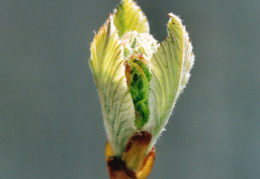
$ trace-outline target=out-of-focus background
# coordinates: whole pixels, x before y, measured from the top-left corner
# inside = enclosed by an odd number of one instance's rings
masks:
[[[106,138],[98,95],[88,63],[90,44],[94,36],[93,30],[97,32],[119,1],[115,0],[106,1],[102,0],[47,0],[43,1],[27,0],[0,0],[0,179],[7,179],[104,179],[108,178],[104,153]],[[149,19],[152,35],[161,42],[166,35],[167,12],[172,12],[180,16],[186,26],[193,44],[196,61],[189,84],[179,100],[164,133],[156,145],[157,157],[150,179],[169,179],[173,178],[180,179],[246,179],[260,179],[260,15],[260,0],[222,0],[218,1],[160,0],[139,0],[138,2]]]

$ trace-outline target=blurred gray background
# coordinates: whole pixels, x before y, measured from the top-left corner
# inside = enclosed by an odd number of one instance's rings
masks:
[[[106,138],[98,95],[88,63],[90,44],[94,36],[93,30],[97,32],[117,4],[119,0],[0,0],[0,179],[108,179],[106,168],[104,150]],[[164,133],[156,145],[157,158],[149,179],[256,179],[260,178],[260,34],[260,0],[229,0],[209,1],[199,0],[195,1],[181,0],[139,0],[138,2],[149,19],[152,34],[160,41],[166,36],[166,24],[168,20],[166,13],[171,12],[180,15],[190,34],[196,57],[196,61],[189,84],[179,100]]]

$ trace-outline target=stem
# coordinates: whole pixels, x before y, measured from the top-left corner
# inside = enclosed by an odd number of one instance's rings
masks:
[[[126,163],[119,158],[114,156],[115,155],[111,146],[109,142],[107,142],[106,147],[106,156],[108,172],[110,177],[110,179],[146,179],[149,175],[152,169],[155,159],[156,155],[154,146],[148,154],[143,161],[142,167],[136,172],[127,168]]]

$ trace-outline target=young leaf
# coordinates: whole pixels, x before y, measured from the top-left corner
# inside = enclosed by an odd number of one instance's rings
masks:
[[[134,125],[135,116],[134,107],[130,93],[128,92],[125,75],[125,69],[123,63],[123,58],[121,42],[118,36],[117,31],[114,25],[112,16],[111,15],[106,24],[101,28],[91,44],[91,51],[90,64],[94,77],[96,85],[98,90],[107,134],[109,142],[110,142],[116,155],[121,155],[128,140],[135,131],[136,129]]]
[[[136,31],[142,33],[149,32],[149,25],[146,17],[139,6],[134,1],[130,0],[122,0],[118,6],[117,7],[113,15],[114,19],[114,23],[118,31],[120,37],[129,31]]]
[[[144,128],[145,129],[152,133],[153,137],[151,144],[151,148],[167,123],[170,116],[172,110],[176,102],[177,98],[185,86],[188,80],[189,76],[189,72],[193,64],[194,58],[192,51],[192,47],[187,34],[185,28],[182,24],[180,19],[176,16],[171,13],[169,15],[170,19],[168,23],[168,37],[161,43],[156,52],[153,56],[150,62],[150,66],[152,75],[150,83],[149,103],[151,112],[149,121]]]

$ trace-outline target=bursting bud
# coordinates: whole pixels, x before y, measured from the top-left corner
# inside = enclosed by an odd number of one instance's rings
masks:
[[[91,54],[89,62],[95,81],[98,91],[108,140],[106,146],[106,157],[109,174],[111,179],[126,179],[130,178],[145,179],[149,174],[152,168],[155,158],[155,151],[154,146],[157,140],[168,121],[177,99],[185,87],[190,77],[190,71],[194,62],[194,56],[192,50],[192,46],[189,40],[188,34],[179,17],[171,13],[168,14],[169,20],[167,27],[168,35],[163,42],[159,43],[149,33],[149,25],[146,17],[137,4],[131,0],[122,0],[113,13],[95,36],[90,48]]]

